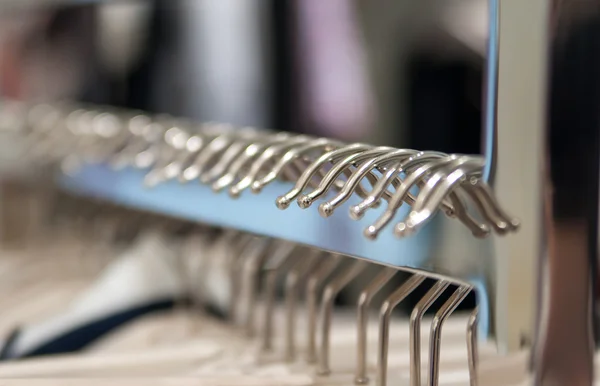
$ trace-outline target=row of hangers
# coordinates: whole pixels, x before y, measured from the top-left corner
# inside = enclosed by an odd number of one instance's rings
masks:
[[[226,190],[234,199],[248,189],[256,193],[275,180],[291,181],[294,185],[289,192],[278,197],[275,203],[281,209],[286,209],[294,199],[304,210],[331,191],[337,193],[319,206],[320,215],[328,218],[339,205],[355,195],[363,200],[351,208],[351,218],[360,219],[365,212],[387,201],[387,208],[373,224],[364,230],[367,238],[373,238],[397,216],[399,208],[405,203],[411,206],[410,213],[393,227],[397,236],[404,237],[418,231],[440,210],[462,222],[476,237],[484,237],[492,231],[502,234],[518,229],[519,222],[505,213],[481,177],[484,165],[482,157],[355,144],[350,145],[327,139],[210,123],[199,127],[189,122],[167,116],[152,116],[134,111],[120,111],[110,108],[64,104],[29,105],[15,103],[5,105],[0,115],[4,132],[13,134],[23,142],[22,158],[42,168],[49,162],[59,164],[64,173],[75,173],[87,163],[105,163],[117,170],[131,167],[146,170],[145,182],[149,187],[174,179],[186,184],[195,180],[210,185],[215,192]],[[340,291],[364,271],[368,263],[335,254],[309,250],[289,242],[256,237],[237,232],[223,232],[215,236],[215,246],[224,243],[234,249],[219,263],[228,267],[226,277],[208,272],[207,277],[184,281],[200,283],[219,277],[230,286],[220,302],[233,322],[243,322],[248,337],[257,333],[256,320],[257,282],[263,282],[264,312],[262,318],[261,347],[265,350],[272,348],[274,318],[273,314],[277,277],[286,273],[284,357],[291,361],[296,356],[295,323],[300,278],[305,278],[307,319],[307,363],[316,363],[317,374],[330,374],[332,313],[334,302]],[[439,383],[441,328],[445,321],[473,289],[469,284],[409,269],[410,274],[382,305],[378,331],[377,374],[378,384],[386,385],[391,311],[429,277],[435,282],[412,310],[409,326],[410,381],[413,386],[421,383],[420,322],[425,313],[445,291],[451,294],[435,315],[432,325],[427,376],[431,385]],[[384,268],[361,292],[358,305],[357,335],[356,384],[367,381],[367,310],[372,299],[398,272],[398,268]],[[472,384],[476,383],[476,308],[465,327],[469,375]],[[86,202],[75,216],[85,220],[94,206]],[[193,271],[183,263],[183,271]],[[306,256],[298,257],[299,247]],[[231,302],[224,308],[223,298]],[[322,296],[317,290],[324,285]],[[338,266],[344,260],[348,267]],[[213,248],[213,243],[200,248]],[[139,217],[130,213],[130,220]]]
[[[60,160],[66,170],[88,162],[109,164],[118,169],[129,167],[148,169],[145,182],[151,186],[174,179],[184,183],[196,180],[209,185],[217,192],[227,189],[234,199],[248,189],[256,193],[278,178],[295,182],[293,189],[277,198],[276,206],[285,210],[294,199],[304,210],[331,191],[338,191],[336,195],[319,205],[319,213],[325,217],[331,216],[335,209],[355,194],[364,200],[351,207],[350,218],[359,219],[371,208],[377,208],[383,200],[388,202],[387,208],[372,225],[365,228],[365,236],[374,239],[398,214],[404,202],[412,207],[407,217],[396,223],[394,233],[399,237],[411,235],[427,224],[438,210],[461,221],[477,237],[486,237],[492,230],[501,235],[518,230],[519,221],[506,213],[495,199],[491,190],[482,178],[484,163],[483,156],[453,155],[436,152],[356,144],[347,145],[341,142],[327,139],[218,124],[197,125],[167,116],[152,117],[136,111],[118,111],[108,108],[65,105],[34,105],[12,104],[3,109],[4,119],[10,131],[18,130],[31,148],[26,151],[30,160],[40,156],[43,163]],[[372,189],[368,191],[364,184],[369,184]]]
[[[401,352],[409,346],[408,377],[412,385],[421,384],[421,379],[428,379],[428,384],[439,384],[440,369],[468,364],[468,377],[458,377],[477,385],[477,308],[468,318],[460,317],[450,323],[448,336],[441,340],[442,325],[472,290],[468,285],[429,277],[425,274],[388,267],[379,267],[370,276],[366,268],[372,263],[321,251],[288,242],[260,237],[236,231],[222,230],[122,208],[99,201],[58,194],[51,219],[58,225],[48,229],[77,240],[80,248],[74,255],[96,268],[88,278],[94,277],[112,263],[110,259],[99,266],[98,261],[109,245],[121,251],[137,240],[149,242],[146,253],[162,251],[149,235],[161,235],[161,240],[169,240],[161,249],[171,251],[160,258],[167,260],[171,272],[181,284],[180,293],[197,310],[210,311],[212,324],[227,325],[248,346],[253,348],[257,366],[281,362],[297,366],[302,363],[312,377],[314,372],[323,384],[345,384],[349,378],[340,378],[338,367],[343,373],[352,370],[355,384],[367,384],[370,377],[376,377],[378,386],[387,384],[389,352]],[[355,317],[350,317],[345,310],[334,312],[334,302],[340,291],[358,277],[366,274],[370,277],[356,300]],[[392,311],[420,285],[429,289],[411,312],[410,323],[392,317]],[[36,361],[0,365],[0,376],[23,376],[31,368],[35,376]],[[389,283],[395,283],[395,288],[381,303],[378,323],[373,323],[369,310],[377,294]],[[49,370],[42,359],[37,374],[76,371],[66,363]],[[66,253],[52,263],[60,267],[73,265],[66,257],[73,254]],[[346,337],[333,339],[341,317]],[[432,320],[423,320],[425,312],[435,304],[436,311]],[[81,375],[90,365],[90,359],[69,359],[83,365]],[[442,304],[434,302],[445,292],[452,295]],[[49,259],[45,256],[30,262],[32,268]],[[119,365],[105,357],[107,371]],[[442,341],[452,348],[440,357]],[[492,356],[493,349],[485,344],[484,356]],[[276,303],[280,286],[283,294],[281,304]],[[340,361],[339,357],[354,360],[354,365]],[[214,315],[225,318],[223,323],[215,323]],[[421,331],[423,322],[430,326]],[[111,232],[98,232],[101,228]],[[399,339],[401,348],[393,338]]]

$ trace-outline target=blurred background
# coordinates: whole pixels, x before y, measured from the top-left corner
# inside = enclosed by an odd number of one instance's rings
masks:
[[[0,0],[0,98],[33,101],[74,100],[188,117],[198,121],[214,121],[309,134],[357,142],[456,153],[481,154],[482,90],[488,22],[487,0],[170,0],[116,1]],[[469,247],[472,236],[445,231],[434,223],[425,233],[440,242],[415,245],[420,254],[435,254],[450,242],[465,245],[465,254],[481,254],[481,250]],[[11,219],[11,226],[0,230],[4,233],[17,232],[21,204],[2,207],[2,216]],[[70,204],[78,220],[68,232],[91,221],[81,208]],[[15,186],[1,193],[13,201],[23,200],[24,192]],[[348,298],[354,299],[365,281],[350,287]],[[474,300],[472,296],[463,306],[472,308]],[[97,239],[95,227],[87,237]],[[427,290],[416,290],[416,300]]]
[[[481,138],[483,71],[487,34],[487,0],[386,0],[364,1],[336,0],[176,0],[71,1],[45,0],[41,1],[0,1],[0,97],[31,101],[72,100],[131,108],[192,118],[196,120],[225,122],[240,126],[254,126],[368,143],[454,153],[481,153]],[[445,242],[467,243],[463,236],[444,232]],[[443,231],[433,224],[428,231],[440,239]],[[445,248],[442,242],[435,248]]]
[[[0,25],[0,92],[4,97],[32,100],[75,99],[95,103],[115,105],[189,117],[203,121],[218,121],[308,133],[347,140],[460,153],[480,153],[482,70],[487,30],[487,0],[356,1],[344,0],[218,0],[101,1],[2,1]]]

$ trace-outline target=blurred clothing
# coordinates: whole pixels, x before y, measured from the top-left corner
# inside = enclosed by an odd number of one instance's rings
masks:
[[[479,152],[479,131],[481,72],[483,62],[479,48],[485,23],[481,23],[482,0],[370,2],[299,0],[250,0],[241,2],[232,0],[155,0],[66,6],[4,15],[0,30],[0,92],[7,97],[30,99],[72,99],[186,116],[202,121],[222,121],[241,126],[247,125],[303,132],[351,141],[363,141],[385,145],[464,152]],[[470,26],[457,34],[457,21]]]
[[[320,135],[354,141],[365,138],[372,127],[372,107],[374,103],[367,75],[365,53],[356,20],[354,3],[346,0],[332,0],[325,2],[317,0],[296,0],[295,5],[296,14],[298,75],[301,80],[299,88],[299,108],[310,132]]]

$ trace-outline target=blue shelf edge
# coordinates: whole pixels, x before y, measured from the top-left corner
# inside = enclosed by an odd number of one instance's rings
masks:
[[[275,205],[275,198],[292,188],[290,183],[276,182],[269,185],[258,195],[245,190],[240,198],[234,200],[225,193],[214,193],[209,187],[193,182],[187,184],[171,181],[152,188],[145,187],[143,182],[145,171],[130,169],[116,171],[104,165],[88,165],[72,175],[60,175],[57,180],[60,187],[79,195],[95,197],[128,207],[162,214],[191,221],[232,228],[257,234],[292,241],[390,266],[421,270],[467,282],[475,287],[480,311],[479,335],[486,338],[490,330],[490,303],[486,275],[481,264],[473,264],[466,272],[463,264],[459,267],[448,258],[454,253],[461,252],[444,249],[444,256],[435,256],[440,254],[436,241],[436,234],[442,226],[462,226],[440,215],[425,229],[413,237],[399,240],[393,236],[390,228],[384,230],[377,240],[369,240],[362,236],[363,229],[376,219],[382,209],[372,210],[359,221],[352,221],[348,215],[349,206],[357,201],[351,199],[328,218],[321,218],[316,207],[303,210],[293,204],[286,210],[280,210]],[[488,254],[489,244],[475,239],[469,248],[480,248],[482,257]],[[408,208],[403,208],[405,214]]]

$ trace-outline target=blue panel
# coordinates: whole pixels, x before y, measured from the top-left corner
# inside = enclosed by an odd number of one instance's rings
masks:
[[[436,256],[439,252],[435,242],[438,230],[446,223],[461,225],[440,216],[417,235],[407,239],[397,239],[392,233],[392,227],[387,227],[376,241],[369,240],[362,236],[363,229],[376,219],[383,208],[369,211],[361,221],[352,221],[348,216],[349,207],[357,202],[357,198],[351,199],[329,218],[322,218],[318,213],[316,206],[303,210],[293,204],[286,210],[280,210],[275,205],[275,198],[291,189],[291,184],[276,182],[269,185],[258,195],[246,190],[239,199],[232,199],[226,193],[216,194],[208,187],[195,182],[183,185],[175,180],[152,188],[145,188],[143,183],[144,171],[129,169],[117,172],[99,164],[86,167],[74,176],[60,176],[60,182],[63,187],[76,193],[102,198],[126,206],[199,222],[242,230],[262,235],[284,239],[377,262],[382,264],[429,271],[470,282],[477,288],[480,307],[480,327],[485,338],[489,325],[489,304],[487,300],[485,266],[482,261],[458,262],[450,258],[458,252],[444,249],[444,256]],[[475,242],[470,248],[480,248],[485,257],[486,244]],[[403,213],[409,208],[403,207]]]

